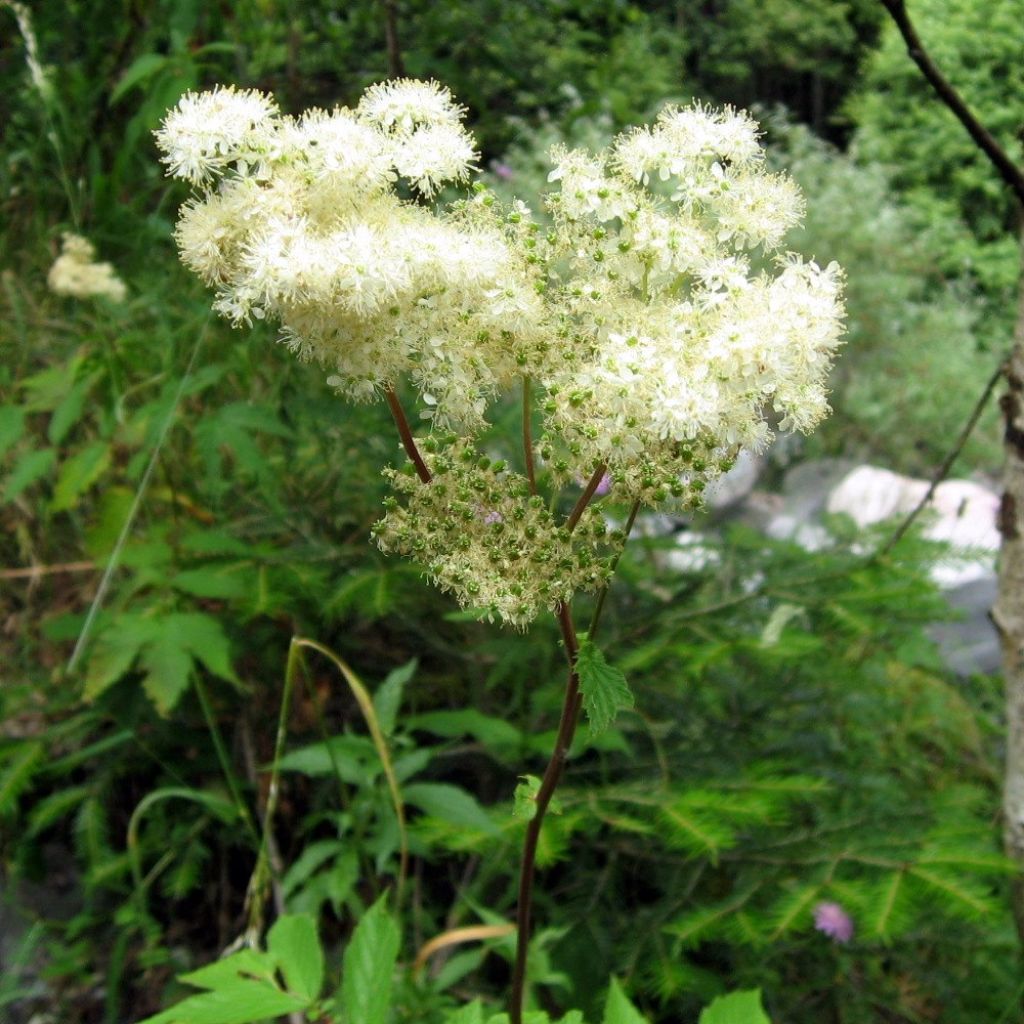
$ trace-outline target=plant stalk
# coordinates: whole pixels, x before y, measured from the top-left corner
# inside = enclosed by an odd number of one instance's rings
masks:
[[[543,820],[562,773],[572,742],[578,720],[580,707],[579,679],[575,666],[578,653],[578,644],[569,606],[561,603],[556,611],[570,667],[555,744],[535,800],[536,808],[533,818],[528,823],[524,842],[517,905],[517,936],[510,1005],[510,1024],[522,1024],[523,1003],[524,999],[536,852]]]
[[[432,476],[417,446],[400,401],[393,387],[389,386],[385,392],[386,399],[395,422],[404,448],[408,456],[413,463],[420,480],[424,483],[430,483]]]

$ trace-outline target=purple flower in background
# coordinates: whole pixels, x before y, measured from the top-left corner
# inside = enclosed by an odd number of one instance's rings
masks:
[[[499,161],[493,161],[491,164],[492,173],[497,177],[506,181],[510,180],[514,175],[513,169],[506,163]]]
[[[484,524],[489,525],[500,522],[503,522],[503,517],[501,513],[495,510],[486,510],[481,507],[480,511],[483,515],[482,516]]]
[[[814,920],[816,929],[832,938],[837,943],[846,943],[852,938],[854,931],[853,920],[838,903],[824,901],[817,904],[813,911]]]
[[[602,497],[610,492],[612,485],[612,481],[610,475],[606,472],[602,477],[597,486],[594,492],[594,497]],[[589,481],[581,477],[576,477],[576,483],[581,488],[585,488]]]

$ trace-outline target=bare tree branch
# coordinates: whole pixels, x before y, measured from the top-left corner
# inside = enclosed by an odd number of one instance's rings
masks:
[[[891,16],[905,42],[909,56],[917,65],[940,99],[959,120],[978,147],[986,156],[1020,203],[1024,206],[1024,171],[1015,164],[991,134],[968,107],[960,95],[929,56],[909,17],[904,0],[879,0]]]

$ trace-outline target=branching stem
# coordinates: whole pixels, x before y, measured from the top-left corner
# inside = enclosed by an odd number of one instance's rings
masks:
[[[430,483],[432,476],[417,446],[399,398],[393,387],[389,386],[385,392],[386,399],[395,422],[404,448],[408,456],[415,466],[417,474],[423,483]]]
[[[566,521],[566,527],[571,532],[579,521],[601,483],[607,469],[606,465],[602,463],[595,470]]]

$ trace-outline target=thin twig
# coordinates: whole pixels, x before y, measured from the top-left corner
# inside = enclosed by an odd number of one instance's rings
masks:
[[[18,568],[0,570],[0,579],[34,578],[39,576],[68,573],[95,571],[97,567],[93,561],[81,561],[52,565],[42,565]]]
[[[933,478],[927,491],[915,507],[901,523],[889,539],[870,557],[869,561],[885,556],[897,545],[933,498],[938,486],[946,479],[954,463],[961,453],[980,418],[999,380],[1003,377],[1009,362],[1008,355],[999,364],[986,384],[976,404],[956,441],[946,456]]]
[[[389,387],[385,390],[385,395],[400,436],[404,448],[408,456],[413,463],[421,482],[428,483],[433,479],[430,471],[420,453],[400,401],[393,387]]]
[[[960,95],[932,60],[925,48],[906,10],[904,0],[879,0],[891,16],[905,42],[909,56],[917,65],[937,95],[961,123],[977,146],[985,155],[1020,203],[1024,204],[1024,172],[1014,162],[968,107]]]
[[[594,495],[606,472],[607,467],[603,462],[595,470],[566,521],[566,526],[570,533],[574,529]]]

